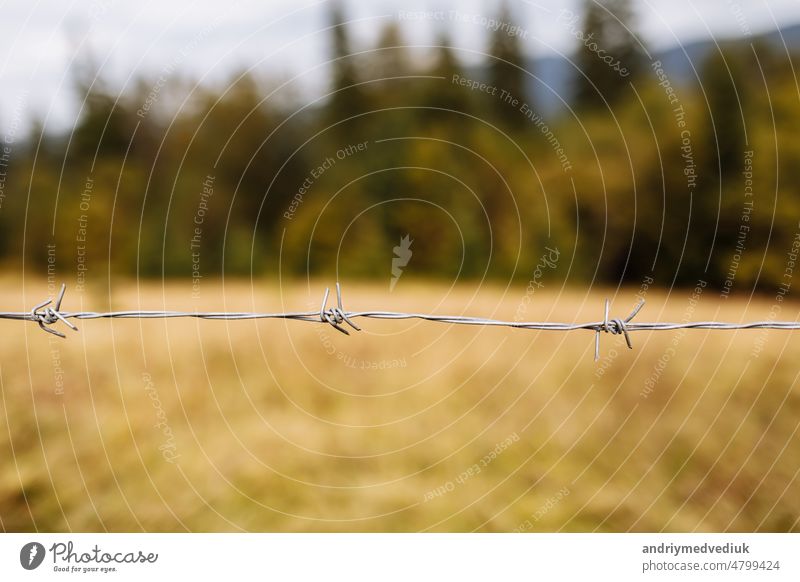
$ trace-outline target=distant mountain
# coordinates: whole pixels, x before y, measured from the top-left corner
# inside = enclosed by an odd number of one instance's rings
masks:
[[[539,110],[546,114],[556,112],[568,103],[572,94],[571,87],[576,70],[575,65],[567,58],[559,56],[547,56],[530,59],[528,65],[539,80],[529,79],[528,91],[533,96]],[[680,84],[691,82],[704,61],[716,48],[715,40],[702,40],[687,43],[651,53],[655,60],[660,60],[665,71],[673,83]],[[780,50],[784,50],[784,42],[790,51],[800,51],[800,23],[749,37],[727,38],[718,40],[718,44],[727,44],[731,42],[764,42]]]

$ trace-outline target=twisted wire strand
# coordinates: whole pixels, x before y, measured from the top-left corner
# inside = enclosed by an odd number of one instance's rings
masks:
[[[330,291],[327,287],[319,311],[306,311],[275,313],[261,312],[199,312],[144,310],[132,310],[105,312],[82,311],[78,312],[61,311],[61,306],[67,286],[63,285],[54,303],[52,299],[40,303],[27,312],[0,312],[0,319],[29,321],[36,322],[43,331],[66,339],[65,334],[50,326],[61,321],[75,332],[79,330],[69,319],[89,320],[94,319],[152,319],[191,318],[213,320],[281,319],[329,324],[340,332],[349,335],[349,331],[341,324],[346,324],[356,331],[362,330],[352,320],[359,318],[387,319],[391,320],[416,319],[449,324],[503,327],[548,331],[564,331],[587,330],[595,332],[595,360],[599,360],[601,332],[624,336],[628,347],[632,349],[630,333],[637,331],[662,331],[684,329],[729,330],[765,329],[786,330],[800,330],[800,321],[758,321],[741,323],[709,321],[685,322],[636,322],[632,321],[646,303],[642,299],[626,318],[609,318],[610,304],[606,299],[603,320],[583,323],[541,322],[525,322],[507,321],[480,317],[385,311],[380,310],[362,311],[347,311],[343,306],[340,284],[336,283],[337,305],[327,307]]]

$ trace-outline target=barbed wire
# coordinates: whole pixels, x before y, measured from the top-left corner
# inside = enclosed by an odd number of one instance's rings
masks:
[[[57,297],[40,303],[27,312],[0,312],[0,319],[17,320],[36,322],[43,331],[66,339],[66,334],[50,327],[60,321],[75,331],[79,330],[69,319],[152,319],[189,318],[219,320],[283,319],[328,324],[343,333],[349,335],[349,331],[341,325],[345,323],[358,332],[362,330],[352,320],[359,318],[390,319],[415,319],[461,325],[493,326],[548,331],[564,331],[587,330],[595,332],[595,361],[600,357],[600,333],[624,336],[627,346],[632,349],[630,333],[637,331],[660,331],[684,329],[728,330],[765,329],[788,330],[800,330],[800,321],[761,321],[737,323],[709,321],[687,322],[632,322],[646,302],[642,298],[626,318],[609,318],[610,302],[606,298],[603,321],[580,323],[506,321],[480,317],[385,311],[348,311],[343,307],[341,288],[337,281],[336,286],[337,306],[327,307],[331,289],[327,287],[319,310],[277,313],[257,312],[199,312],[143,310],[132,310],[105,312],[94,312],[90,311],[70,312],[60,310],[67,287],[63,284]]]

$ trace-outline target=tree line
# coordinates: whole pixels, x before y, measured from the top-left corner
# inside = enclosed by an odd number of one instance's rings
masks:
[[[563,12],[555,23],[573,42],[570,89],[557,113],[544,113],[532,88],[542,81],[511,6],[504,2],[494,20],[509,24],[488,32],[483,62],[477,67],[442,27],[431,46],[409,46],[398,18],[385,25],[374,47],[355,46],[342,3],[329,5],[330,86],[326,94],[309,102],[291,82],[239,70],[220,86],[195,84],[185,78],[140,78],[120,89],[98,77],[89,59],[72,79],[81,107],[77,125],[63,133],[44,132],[36,123],[3,159],[0,206],[0,259],[10,268],[45,272],[53,244],[61,277],[104,277],[108,272],[141,276],[200,277],[305,273],[390,279],[395,249],[403,240],[412,253],[403,275],[445,279],[489,277],[525,281],[546,250],[557,248],[562,260],[546,277],[577,282],[690,285],[702,280],[723,290],[772,289],[786,281],[792,245],[799,231],[800,107],[794,55],[758,39],[724,42],[696,67],[694,79],[673,79],[637,33],[628,0],[587,1],[579,15]]]

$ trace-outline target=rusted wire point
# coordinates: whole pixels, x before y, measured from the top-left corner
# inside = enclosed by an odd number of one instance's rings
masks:
[[[345,322],[357,331],[361,330],[358,326],[349,319],[346,312],[343,307],[342,300],[341,289],[339,283],[336,283],[337,301],[337,307],[326,308],[330,290],[326,288],[320,310],[320,321],[329,323],[336,329],[344,334],[349,335],[348,331],[339,324]]]
[[[62,283],[60,291],[56,299],[54,307],[48,307],[52,302],[52,298],[35,306],[30,313],[30,320],[37,322],[40,328],[46,332],[66,339],[66,335],[56,330],[49,327],[59,321],[61,321],[73,330],[78,332],[78,328],[67,320],[60,312],[61,306],[65,293],[66,285]]]
[[[645,302],[642,298],[627,318],[623,319],[615,318],[609,320],[609,299],[605,300],[604,318],[602,322],[595,326],[595,361],[598,361],[600,356],[600,333],[605,332],[614,335],[624,335],[628,348],[632,350],[632,345],[627,324],[639,313]]]

